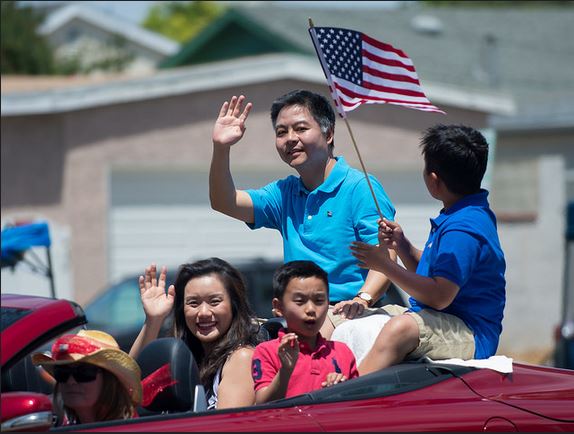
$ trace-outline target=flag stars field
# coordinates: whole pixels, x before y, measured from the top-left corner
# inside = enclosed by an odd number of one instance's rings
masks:
[[[388,103],[425,111],[445,113],[429,102],[422,89],[412,61],[403,51],[360,32],[341,28],[311,27],[309,31],[312,37],[330,86],[333,99],[340,115],[345,118],[345,113],[364,103]]]

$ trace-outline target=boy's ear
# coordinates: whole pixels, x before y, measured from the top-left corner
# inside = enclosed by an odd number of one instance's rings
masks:
[[[430,179],[431,183],[435,189],[435,190],[439,188],[442,183],[442,181],[440,177],[434,172],[430,172],[429,177],[429,181]]]
[[[435,172],[430,172],[429,177],[434,181],[432,182],[437,182],[440,178],[438,176]]]
[[[273,298],[272,301],[272,311],[276,317],[283,317],[282,310],[282,305],[279,299],[277,298]]]

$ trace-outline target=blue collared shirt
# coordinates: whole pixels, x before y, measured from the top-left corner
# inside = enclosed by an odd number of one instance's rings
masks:
[[[279,230],[283,237],[284,261],[301,260],[312,260],[328,272],[329,280],[330,302],[352,299],[364,283],[368,270],[359,268],[349,248],[352,241],[361,241],[376,244],[379,216],[367,182],[363,173],[349,166],[343,157],[337,157],[337,162],[326,180],[313,191],[308,191],[299,177],[291,176],[271,183],[258,190],[247,190],[252,199],[254,208],[254,223],[247,226],[253,229],[265,227]],[[380,183],[371,174],[369,178],[382,213],[389,221],[394,219],[395,209]]]
[[[458,285],[460,289],[453,302],[441,311],[460,317],[474,333],[475,341],[475,358],[480,359],[495,355],[502,329],[503,312],[505,304],[505,259],[500,245],[494,213],[490,210],[486,190],[482,190],[477,194],[465,196],[447,210],[442,210],[437,218],[431,220],[431,230],[420,261],[417,268],[417,274],[429,277],[442,277]],[[410,297],[411,308],[415,312],[428,307]]]

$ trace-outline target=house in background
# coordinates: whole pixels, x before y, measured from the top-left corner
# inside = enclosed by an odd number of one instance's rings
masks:
[[[87,4],[69,4],[60,7],[49,13],[39,29],[39,33],[46,37],[55,50],[55,54],[60,61],[71,62],[78,62],[84,70],[89,72],[107,70],[124,71],[129,74],[138,74],[151,72],[156,69],[159,63],[178,52],[180,48],[179,43],[121,18],[92,7]]]
[[[443,85],[442,95],[450,88],[463,88],[476,94],[496,94],[510,98],[514,107],[514,112],[494,116],[491,127],[511,123],[525,125],[538,113],[548,119],[557,115],[560,127],[552,126],[554,132],[571,130],[574,116],[574,77],[574,29],[572,25],[573,8],[428,8],[411,6],[390,10],[348,10],[312,8],[282,8],[268,4],[255,7],[232,8],[172,56],[162,62],[162,67],[173,67],[269,53],[292,53],[317,57],[308,36],[308,17],[312,18],[315,26],[341,27],[358,30],[400,48],[410,56],[416,66],[419,77],[425,89],[437,85]],[[558,153],[564,155],[568,174],[566,188],[570,199],[574,199],[574,151],[569,151],[571,142],[567,140],[560,143]],[[524,206],[523,197],[499,191],[498,211],[522,210]],[[555,145],[547,152],[545,144],[537,140],[541,154],[557,153]],[[496,140],[498,146],[505,146],[504,138],[512,135],[507,127],[505,133]],[[515,181],[527,189],[528,181],[521,177]],[[536,212],[531,201],[529,212]]]
[[[232,151],[232,167],[238,187],[251,188],[292,173],[276,156],[268,110],[275,97],[295,88],[306,88],[328,95],[325,79],[307,33],[307,16],[313,17],[315,25],[351,27],[404,49],[413,60],[428,98],[448,113],[444,116],[384,105],[363,105],[348,115],[368,170],[379,178],[397,207],[397,217],[418,246],[427,238],[429,216],[436,215],[440,206],[428,196],[421,178],[422,163],[418,143],[422,130],[437,122],[470,124],[484,131],[492,145],[491,172],[486,180],[499,221],[500,236],[507,258],[508,302],[500,351],[522,360],[537,361],[552,348],[552,331],[559,317],[563,264],[562,258],[565,196],[572,181],[574,130],[571,103],[557,104],[574,96],[573,80],[567,71],[572,61],[572,10],[465,10],[408,8],[391,11],[294,10],[263,6],[233,9],[163,64],[182,65],[145,77],[61,86],[32,92],[10,91],[10,79],[2,77],[2,217],[43,216],[69,233],[71,295],[83,304],[110,281],[129,273],[139,273],[152,261],[174,267],[185,260],[214,255],[229,259],[259,256],[271,258],[281,257],[281,240],[277,233],[267,230],[250,231],[246,226],[209,209],[207,177],[211,155],[211,128],[223,100],[242,92],[254,103],[245,138]],[[360,166],[344,125],[340,121],[335,134],[336,151],[356,167]],[[488,63],[482,50],[485,32],[494,32],[500,63]],[[531,72],[535,64],[544,80]],[[559,115],[551,116],[543,100]]]

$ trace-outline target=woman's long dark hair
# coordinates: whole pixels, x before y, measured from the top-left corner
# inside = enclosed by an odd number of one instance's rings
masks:
[[[210,390],[216,373],[224,364],[231,353],[238,348],[245,346],[255,346],[258,342],[257,336],[258,324],[247,299],[246,289],[243,278],[238,270],[222,259],[216,258],[209,258],[180,266],[175,282],[174,321],[173,335],[184,341],[192,352],[198,364],[200,372],[200,379],[206,390]],[[212,351],[206,356],[200,341],[191,332],[186,323],[184,312],[185,303],[184,299],[185,287],[190,280],[196,278],[211,274],[216,275],[221,281],[230,296],[232,309],[232,320],[229,330],[215,344]]]

